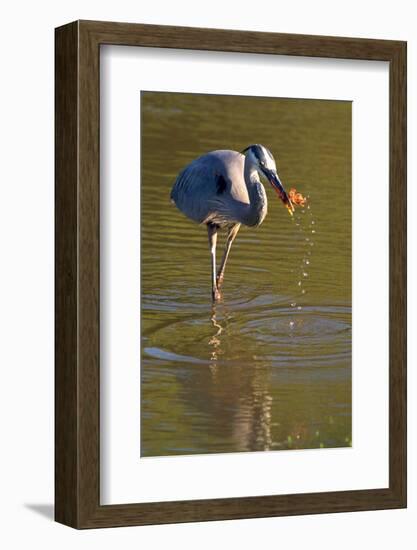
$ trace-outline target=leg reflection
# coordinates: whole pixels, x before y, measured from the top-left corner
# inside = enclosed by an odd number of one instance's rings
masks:
[[[216,305],[214,303],[212,307],[211,318],[211,322],[215,330],[214,333],[209,341],[210,351],[210,369],[213,375],[215,375],[217,371],[218,365],[218,359],[222,352],[221,347],[221,339],[220,337],[223,331],[223,326],[218,322],[217,317]]]

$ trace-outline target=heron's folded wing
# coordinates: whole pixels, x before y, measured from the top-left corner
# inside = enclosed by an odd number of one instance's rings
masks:
[[[198,223],[202,223],[210,219],[221,207],[221,195],[226,192],[228,184],[227,180],[209,164],[204,162],[198,162],[199,159],[191,163],[180,173],[175,182],[171,192],[171,198],[179,209],[187,216]]]

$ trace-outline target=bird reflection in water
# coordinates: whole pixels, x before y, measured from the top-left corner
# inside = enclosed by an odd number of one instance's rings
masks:
[[[210,351],[210,369],[213,375],[215,375],[217,371],[218,365],[218,359],[222,352],[221,347],[221,335],[223,331],[223,327],[218,321],[216,317],[216,307],[213,303],[211,315],[211,322],[215,330],[214,334],[212,336],[209,341]]]
[[[269,450],[273,447],[272,432],[272,405],[273,399],[269,391],[269,367],[253,358],[253,363],[248,367],[246,361],[242,362],[237,359],[230,361],[225,356],[226,339],[234,337],[229,322],[233,317],[226,309],[224,304],[221,305],[222,312],[219,311],[219,304],[213,304],[210,320],[214,330],[209,342],[209,366],[212,377],[213,392],[222,402],[222,407],[224,414],[229,415],[230,430],[238,448],[243,451],[264,451]],[[220,368],[222,358],[224,363],[224,373]],[[223,324],[218,320],[223,312],[222,320]]]
[[[254,369],[250,392],[248,396],[240,399],[240,405],[237,409],[233,425],[233,434],[234,438],[242,448],[249,451],[260,450],[264,451],[271,450],[273,444],[272,435],[272,405],[273,399],[268,390],[264,368],[259,367]]]

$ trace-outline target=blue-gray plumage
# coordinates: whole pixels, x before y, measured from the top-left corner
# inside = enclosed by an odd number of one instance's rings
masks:
[[[291,214],[293,213],[293,206],[279,179],[274,158],[266,147],[256,144],[248,147],[241,153],[229,150],[212,151],[194,160],[179,173],[171,192],[171,198],[180,211],[195,222],[207,225],[212,262],[212,295],[214,302],[220,298],[220,286],[223,280],[225,267],[232,243],[241,225],[258,226],[262,223],[267,213],[267,197],[258,174],[264,175],[277,192]],[[227,244],[218,273],[216,273],[216,254],[217,232],[220,227],[228,230]]]

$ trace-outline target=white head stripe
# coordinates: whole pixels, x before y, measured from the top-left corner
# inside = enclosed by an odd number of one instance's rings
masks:
[[[271,154],[269,150],[264,147],[264,146],[260,145],[259,148],[263,158],[259,159],[264,161],[265,162],[265,166],[270,169],[275,169],[276,167],[274,159]]]

